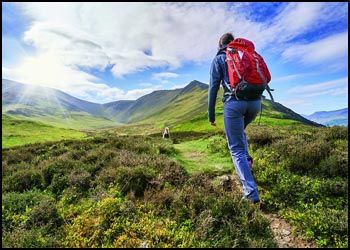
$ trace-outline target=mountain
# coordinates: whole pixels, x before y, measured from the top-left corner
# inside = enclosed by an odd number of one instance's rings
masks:
[[[265,103],[263,100],[263,110],[265,109],[269,110],[269,117],[280,118],[298,121],[304,124],[318,127],[322,125],[314,121],[308,119],[299,114],[296,113],[290,109],[277,102],[273,102],[267,99],[265,99]]]
[[[208,85],[195,80],[183,88],[171,90],[158,90],[141,97],[134,101],[120,101],[104,104],[103,105],[108,113],[109,117],[123,123],[148,122],[156,121],[159,124],[175,122],[179,120],[188,119],[201,112],[205,112],[207,108],[207,97]]]
[[[2,96],[3,100],[2,113],[43,122],[60,127],[79,128],[91,128],[114,127],[131,124],[149,124],[159,127],[180,124],[184,122],[191,122],[192,119],[207,119],[207,104],[208,84],[203,83],[195,80],[191,82],[185,87],[171,90],[158,90],[134,100],[124,100],[101,104],[89,102],[76,98],[58,90],[42,87],[36,87],[4,79],[2,81]],[[278,103],[272,102],[268,100],[263,100],[263,111],[266,116],[276,119],[285,119],[297,121],[312,126],[319,126],[321,125],[307,119]],[[220,89],[218,95],[217,103],[218,113],[222,108],[222,104],[220,100],[222,95],[222,89]]]
[[[336,125],[343,126],[348,126],[348,108],[344,108],[342,109],[330,111],[317,111],[310,115],[303,115],[304,117],[308,119],[327,126],[332,126]]]
[[[82,128],[97,128],[105,126],[115,126],[119,124],[107,118],[102,105],[82,100],[69,95],[61,91],[50,88],[30,85],[4,79],[2,79],[2,113],[10,115],[22,117],[43,122],[60,127],[73,128],[81,129]]]

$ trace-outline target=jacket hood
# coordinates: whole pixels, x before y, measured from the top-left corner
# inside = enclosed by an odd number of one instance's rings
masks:
[[[222,46],[218,49],[218,51],[216,55],[218,55],[222,53],[223,51],[224,53],[228,45],[224,45]]]

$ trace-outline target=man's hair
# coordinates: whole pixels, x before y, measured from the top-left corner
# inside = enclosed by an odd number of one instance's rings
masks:
[[[221,47],[221,46],[229,44],[233,39],[234,41],[234,35],[233,37],[232,33],[226,33],[222,35],[219,41],[219,47]]]

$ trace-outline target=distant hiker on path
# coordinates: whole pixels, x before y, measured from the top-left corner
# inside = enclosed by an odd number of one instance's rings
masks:
[[[208,119],[211,126],[216,126],[215,117],[215,109],[217,94],[221,84],[224,91],[224,95],[222,99],[224,106],[224,126],[228,145],[236,172],[243,187],[243,199],[247,199],[254,203],[260,202],[259,192],[250,168],[253,161],[248,152],[248,144],[245,132],[245,128],[255,119],[261,108],[261,93],[253,94],[246,98],[237,94],[241,93],[233,90],[230,85],[228,68],[226,60],[226,49],[229,43],[235,39],[231,33],[226,33],[220,37],[218,51],[212,62],[210,70],[210,80],[208,92]]]
[[[170,128],[166,127],[163,133],[163,138],[170,138],[170,134],[169,129]]]

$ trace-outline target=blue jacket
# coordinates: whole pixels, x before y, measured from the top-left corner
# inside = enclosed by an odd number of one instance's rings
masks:
[[[209,122],[215,122],[215,108],[217,96],[218,91],[221,85],[223,88],[224,93],[223,95],[222,102],[226,102],[231,99],[243,101],[243,100],[248,101],[253,101],[261,99],[261,96],[253,97],[248,97],[250,98],[245,97],[238,99],[233,94],[230,84],[229,79],[227,66],[226,59],[226,49],[227,45],[223,45],[218,51],[215,57],[212,62],[210,72],[210,79],[208,93],[208,118]]]
[[[208,94],[208,118],[209,122],[215,122],[215,108],[217,96],[218,91],[221,84],[224,91],[224,95],[221,101],[225,102],[232,94],[232,91],[229,83],[229,79],[226,61],[226,52],[225,52],[227,45],[223,45],[218,51],[215,57],[212,62],[210,70],[210,78]]]

